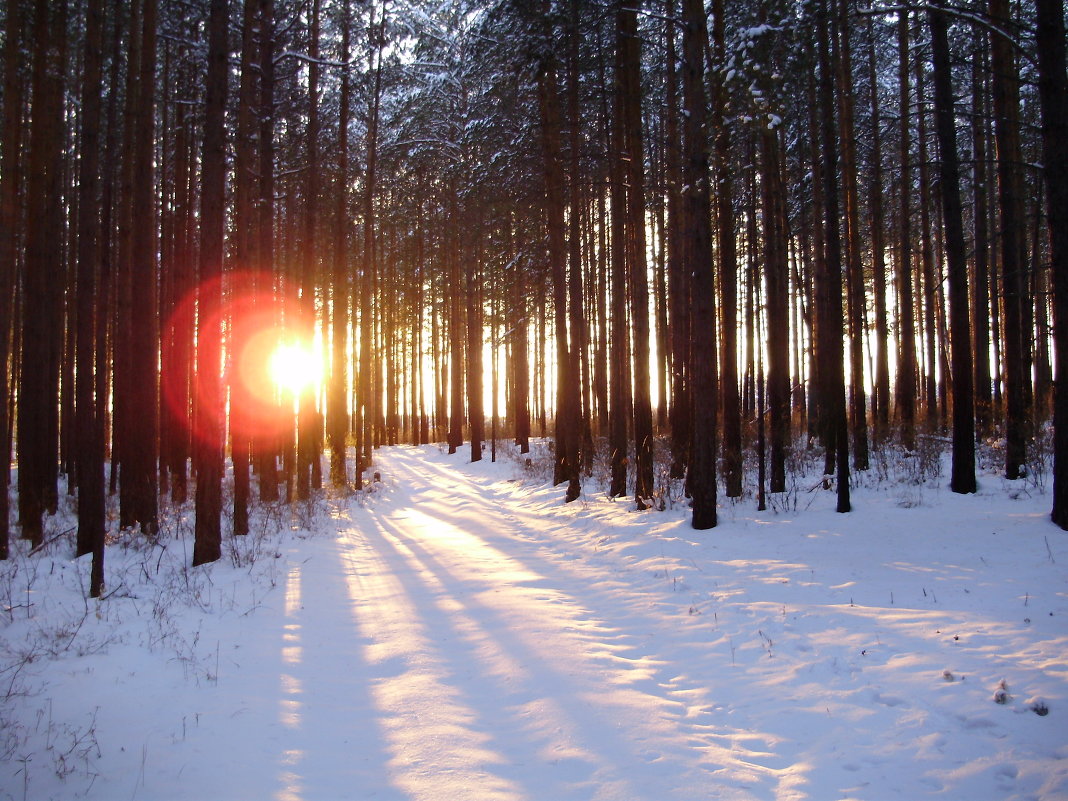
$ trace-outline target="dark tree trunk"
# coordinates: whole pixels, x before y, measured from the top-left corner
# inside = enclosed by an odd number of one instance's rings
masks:
[[[620,74],[617,78],[617,91],[621,92],[619,108],[623,121],[623,147],[619,154],[624,161],[627,206],[626,235],[632,344],[633,406],[633,425],[635,441],[635,498],[638,509],[648,508],[653,495],[653,433],[650,382],[650,341],[649,296],[646,254],[646,222],[644,188],[644,160],[641,108],[640,40],[638,35],[636,10],[622,1],[617,14],[617,63]]]
[[[257,247],[257,216],[253,205],[256,194],[257,127],[255,117],[258,72],[257,5],[251,1],[243,3],[242,34],[234,172],[233,270],[242,284],[249,284],[254,297],[262,276],[254,276],[258,268]],[[250,423],[246,422],[246,404],[250,402],[250,389],[242,380],[230,380],[230,421],[232,462],[234,489],[233,510],[233,533],[239,537],[248,533],[248,506],[250,494],[250,473],[252,446]],[[239,353],[245,343],[235,341],[235,351]],[[231,325],[232,335],[236,335],[236,326]]]
[[[37,0],[33,26],[33,104],[30,128],[26,257],[23,276],[24,296],[22,322],[22,369],[18,403],[18,464],[19,514],[23,536],[36,547],[43,541],[43,515],[56,491],[57,469],[57,445],[55,420],[58,414],[59,354],[62,331],[62,281],[56,278],[66,273],[62,260],[62,145],[64,68],[60,40],[50,32],[65,29],[66,1]]]
[[[990,436],[992,427],[992,396],[990,362],[990,268],[989,189],[987,179],[987,127],[983,120],[988,102],[984,76],[988,66],[985,62],[985,35],[978,35],[972,65],[972,105],[971,124],[974,166],[972,176],[974,235],[974,269],[971,306],[973,335],[974,399],[976,429],[980,437]]]
[[[9,507],[8,490],[11,468],[10,414],[8,400],[10,381],[11,332],[13,313],[13,289],[18,271],[18,248],[20,177],[20,158],[22,135],[23,78],[20,71],[22,38],[22,19],[20,3],[8,1],[5,14],[3,108],[0,149],[0,229],[7,233],[0,237],[0,383],[0,447],[4,452],[0,460],[0,560],[9,557]]]
[[[310,349],[313,339],[315,292],[319,269],[319,244],[318,237],[320,182],[319,138],[320,134],[319,108],[320,50],[319,45],[321,0],[312,0],[310,6],[308,85],[308,122],[306,133],[307,167],[304,173],[303,233],[299,285],[300,296],[297,319],[301,338]],[[298,500],[308,500],[312,485],[313,462],[317,459],[318,429],[316,403],[316,388],[309,383],[301,389],[298,408],[296,495]]]
[[[557,369],[556,468],[554,472],[554,484],[568,483],[565,499],[567,503],[578,498],[580,492],[578,440],[580,432],[578,415],[579,383],[569,346],[564,205],[564,187],[556,61],[546,35],[546,44],[549,50],[542,59],[539,72],[539,98],[545,186],[545,209],[548,240],[548,254],[552,284],[553,307],[556,329]]]
[[[1023,239],[1026,228],[1022,205],[1023,199],[1020,171],[1021,159],[1019,135],[1019,78],[1012,44],[1001,35],[991,34],[990,38],[997,157],[1001,253],[1006,411],[1006,436],[1005,475],[1009,480],[1021,477],[1026,459],[1026,444],[1030,432],[1029,407],[1031,360],[1030,337],[1025,325],[1027,316],[1023,307],[1027,304],[1027,266]],[[1010,29],[1009,0],[991,0],[989,10],[993,22],[1003,30]]]
[[[728,69],[726,60],[723,0],[715,0],[712,6],[712,41],[715,70],[713,74],[710,116],[715,151],[716,217],[718,232],[718,262],[721,293],[720,323],[720,392],[723,434],[723,466],[725,493],[730,498],[740,497],[742,492],[741,418],[738,391],[737,345],[737,249],[733,194],[732,189],[731,130],[725,119],[727,98],[721,75]]]
[[[924,104],[926,100],[923,59],[916,59],[917,126],[918,160],[917,164],[920,220],[920,249],[923,292],[922,297],[922,329],[924,344],[924,370],[923,381],[924,419],[928,430],[935,431],[939,426],[939,390],[937,378],[937,350],[936,346],[937,314],[937,282],[935,276],[934,236],[931,218],[931,197],[928,159],[927,112]]]
[[[153,536],[158,529],[158,351],[159,331],[158,327],[156,198],[154,189],[155,123],[155,80],[157,25],[157,0],[145,0],[142,11],[142,30],[137,102],[135,110],[133,200],[137,223],[133,225],[131,246],[132,268],[131,292],[133,297],[130,320],[132,338],[129,371],[129,419],[127,425],[130,447],[124,450],[122,481],[124,486],[130,485],[127,497],[130,505],[129,525],[140,524],[142,532]],[[141,215],[147,215],[151,223],[143,221]]]
[[[349,161],[349,142],[348,129],[351,112],[351,91],[349,71],[347,67],[341,70],[337,180],[335,186],[335,250],[333,256],[331,327],[332,332],[329,393],[327,408],[327,422],[330,451],[330,479],[333,486],[338,488],[347,486],[346,439],[349,427],[346,397],[346,344],[349,321],[348,308],[350,291],[348,277],[349,220],[348,201]],[[346,65],[350,59],[351,37],[350,0],[343,0],[341,23],[341,62]]]
[[[625,130],[621,105],[622,92],[617,85],[613,97],[614,101],[609,140],[611,209],[610,213],[611,341],[609,355],[609,447],[611,472],[610,497],[626,496],[629,463],[628,422],[627,412],[630,390],[627,361],[630,330],[627,319],[626,298],[627,270],[626,168],[623,162],[622,154],[625,147]],[[617,62],[616,78],[618,83],[620,76]]]
[[[842,291],[842,261],[838,191],[838,156],[835,134],[834,66],[830,52],[832,32],[829,28],[828,0],[821,0],[817,15],[817,44],[819,67],[820,136],[824,167],[823,174],[824,189],[825,249],[824,270],[818,285],[820,328],[819,354],[824,438],[827,450],[833,449],[836,455],[837,489],[837,512],[850,512],[848,441],[848,426],[845,397]]]
[[[467,355],[467,384],[468,414],[471,438],[471,462],[480,461],[482,457],[482,444],[485,437],[483,389],[484,362],[483,355],[483,321],[481,291],[482,282],[481,265],[481,243],[476,256],[466,259],[465,293],[467,310],[466,321]],[[481,230],[475,234],[481,239]]]
[[[873,389],[874,437],[879,441],[888,434],[891,401],[889,363],[889,333],[886,291],[885,234],[885,222],[883,194],[882,138],[873,23],[870,17],[867,22],[869,39],[868,60],[868,76],[870,87],[871,138],[869,205],[871,220],[870,232],[872,259],[875,323],[875,344],[876,350]]]
[[[1042,105],[1042,137],[1053,289],[1055,345],[1054,443],[1053,492],[1052,522],[1068,531],[1068,86],[1063,5],[1059,0],[1036,0],[1039,71],[1039,93]]]
[[[683,42],[683,89],[685,110],[683,174],[686,229],[688,243],[685,272],[692,277],[692,327],[691,331],[693,428],[693,448],[687,483],[693,500],[692,527],[701,531],[717,525],[716,428],[718,406],[714,293],[715,279],[712,266],[708,153],[705,125],[706,99],[704,88],[703,57],[708,46],[706,18],[701,0],[683,0],[684,35]],[[722,19],[722,6],[717,2],[714,8],[715,18]]]
[[[259,176],[260,180],[258,213],[260,270],[264,277],[273,277],[275,258],[275,147],[274,143],[275,117],[275,74],[274,5],[273,0],[255,0],[258,4],[260,78]],[[254,445],[258,467],[260,500],[267,502],[276,502],[279,496],[277,464],[278,442],[273,432],[257,436]]]
[[[769,490],[776,493],[785,491],[785,457],[789,438],[790,418],[789,369],[789,346],[787,236],[785,228],[785,200],[782,182],[778,135],[777,130],[763,130],[761,134],[761,167],[762,209],[764,224],[764,258],[765,266],[768,372],[766,385],[771,445],[771,470]],[[764,402],[761,398],[756,411],[762,438],[764,434]],[[761,377],[761,390],[765,386]]]
[[[199,438],[195,451],[197,467],[195,537],[193,559],[194,566],[218,560],[221,555],[221,486],[223,471],[225,417],[221,373],[221,302],[224,243],[226,162],[225,113],[227,93],[227,32],[229,0],[212,0],[208,25],[209,40],[201,187],[200,320],[197,354],[198,409],[196,430]]]
[[[909,26],[907,9],[898,11],[898,49],[900,165],[899,200],[899,240],[897,269],[899,361],[896,386],[896,396],[902,443],[906,449],[913,449],[915,440],[916,352],[914,333],[915,325],[913,297],[911,207],[910,134]]]
[[[689,395],[690,345],[690,277],[684,273],[683,208],[681,166],[681,142],[678,117],[678,88],[675,25],[670,22],[667,26],[667,74],[665,136],[665,167],[667,199],[667,272],[670,328],[671,370],[669,419],[672,460],[670,471],[671,479],[685,478],[691,447],[692,408]],[[666,0],[665,15],[674,19],[676,0]]]
[[[530,376],[528,350],[529,322],[527,316],[527,300],[523,287],[523,282],[518,267],[512,277],[512,315],[511,322],[513,334],[512,354],[513,380],[513,392],[512,399],[515,430],[515,440],[522,454],[529,453],[530,424],[529,397]]]
[[[579,51],[581,12],[581,0],[571,0],[567,31],[568,167],[569,171],[568,188],[569,215],[568,220],[568,275],[570,356],[573,362],[570,368],[572,375],[579,379],[579,398],[576,413],[578,460],[583,469],[589,470],[592,466],[593,446],[590,407],[590,365],[587,355],[588,347],[587,324],[583,300],[583,279],[581,238],[583,217],[582,206],[584,177],[581,170],[580,66]]]
[[[931,7],[928,11],[932,40],[935,122],[941,156],[940,177],[948,270],[952,359],[953,444],[951,490],[958,493],[972,493],[976,491],[975,464],[975,441],[966,249],[960,191],[960,173],[957,152],[951,69],[946,14]]]
[[[91,597],[99,597],[104,583],[103,567],[105,526],[104,443],[96,390],[98,319],[106,313],[97,305],[97,275],[99,268],[100,236],[99,170],[102,74],[103,0],[89,0],[86,7],[86,32],[81,92],[78,228],[76,384],[78,508],[77,555],[93,553],[93,562],[89,587]]]
[[[356,414],[357,460],[355,475],[355,489],[361,489],[363,472],[371,465],[374,440],[373,432],[376,408],[373,395],[375,391],[373,346],[375,339],[373,312],[377,268],[377,251],[375,205],[377,174],[380,105],[382,90],[382,55],[385,44],[386,9],[383,1],[380,21],[370,43],[369,65],[373,70],[372,92],[369,101],[369,120],[366,136],[366,163],[362,204],[362,215],[364,219],[362,279],[360,283],[360,328],[359,385]]]
[[[849,29],[849,0],[837,0],[837,38],[838,60],[837,71],[838,123],[840,143],[846,241],[846,279],[848,290],[848,316],[850,379],[849,392],[854,469],[868,470],[869,458],[867,408],[864,379],[864,344],[865,336],[864,313],[866,302],[863,270],[856,147],[855,140],[852,52]]]

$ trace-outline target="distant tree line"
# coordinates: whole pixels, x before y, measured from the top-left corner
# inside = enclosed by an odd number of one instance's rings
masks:
[[[863,0],[458,0],[5,0],[0,138],[0,357],[7,403],[0,403],[0,431],[16,461],[18,531],[39,547],[62,486],[77,497],[79,554],[94,553],[93,594],[101,589],[108,492],[119,495],[119,526],[156,534],[162,496],[181,504],[195,486],[195,564],[219,559],[224,517],[246,534],[250,500],[304,499],[324,483],[357,489],[378,445],[441,441],[480,460],[487,434],[512,436],[525,452],[532,435],[552,436],[556,479],[576,499],[600,446],[607,445],[612,496],[632,495],[639,509],[654,502],[654,442],[668,443],[671,477],[685,480],[697,529],[716,525],[717,494],[743,494],[743,450],[760,435],[760,495],[785,491],[786,457],[802,435],[823,447],[842,511],[849,511],[849,470],[867,470],[871,444],[952,435],[952,490],[974,492],[976,441],[1001,440],[1007,479],[1028,470],[1028,445],[1053,425],[1054,523],[1068,529],[1068,394],[1054,387],[1068,372],[1068,125],[1064,8],[1061,0],[977,0],[889,5]],[[322,345],[328,375],[295,403],[255,395],[240,378],[239,355],[257,336],[252,320],[270,320]],[[8,493],[0,493],[0,557],[9,551]]]

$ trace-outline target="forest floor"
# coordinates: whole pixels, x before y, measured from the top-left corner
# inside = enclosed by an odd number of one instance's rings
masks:
[[[1049,497],[1040,481],[1008,482],[986,473],[974,497],[949,494],[944,475],[919,479],[906,462],[884,462],[860,478],[852,514],[835,514],[833,494],[799,473],[771,510],[757,513],[751,498],[723,502],[717,529],[695,532],[676,488],[663,487],[664,511],[642,511],[590,489],[570,506],[541,476],[545,455],[478,462],[431,447],[394,447],[375,453],[380,479],[368,491],[300,506],[258,509],[254,534],[229,544],[226,559],[207,569],[187,567],[192,540],[188,510],[171,510],[158,542],[127,536],[108,547],[108,599],[84,602],[89,560],[72,560],[67,536],[34,557],[21,552],[0,569],[0,799],[386,799],[550,801],[569,799],[811,799],[1052,799],[1068,797],[1068,536],[1048,523]]]

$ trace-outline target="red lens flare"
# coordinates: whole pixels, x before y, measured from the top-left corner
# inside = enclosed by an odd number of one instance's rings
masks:
[[[173,415],[199,439],[206,429],[227,424],[234,438],[271,438],[293,423],[293,394],[297,391],[295,367],[313,371],[311,340],[314,318],[300,309],[297,300],[283,300],[274,293],[274,276],[252,273],[226,275],[222,302],[216,314],[203,314],[197,307],[205,287],[195,288],[180,301],[164,327],[162,388],[164,397]],[[197,337],[220,336],[226,332],[223,344],[224,361],[219,365],[220,375],[229,392],[229,404],[211,403],[197,378],[197,366],[190,342],[195,330]],[[308,380],[315,380],[315,373],[307,371]]]

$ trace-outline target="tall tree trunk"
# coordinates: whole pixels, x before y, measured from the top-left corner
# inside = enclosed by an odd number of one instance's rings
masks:
[[[713,74],[710,116],[715,149],[716,217],[718,232],[718,261],[721,292],[720,327],[720,390],[723,436],[723,469],[726,496],[734,498],[740,497],[742,492],[741,418],[738,393],[737,344],[737,249],[732,187],[731,130],[725,120],[727,97],[722,77],[728,68],[725,46],[725,25],[723,0],[714,0],[712,7],[712,53],[716,68]]]
[[[820,376],[823,386],[822,391],[825,446],[836,453],[837,490],[837,512],[850,512],[848,441],[848,427],[845,397],[841,263],[842,259],[838,198],[838,156],[835,134],[834,66],[830,51],[834,32],[830,30],[828,0],[821,0],[817,15],[817,45],[819,68],[820,136],[824,163],[823,178],[824,186],[825,252],[824,269],[818,289],[821,339],[819,344]]]
[[[10,418],[7,389],[10,384],[11,333],[13,313],[13,290],[18,272],[18,241],[16,233],[19,229],[20,162],[24,84],[20,70],[23,26],[20,3],[8,1],[5,14],[3,108],[0,149],[0,229],[6,232],[0,239],[0,443],[4,452],[0,460],[0,560],[9,557],[9,508],[8,489],[11,471]]]
[[[912,186],[910,164],[910,126],[909,25],[907,8],[898,11],[898,46],[900,181],[899,188],[899,240],[897,268],[899,361],[896,386],[896,396],[902,443],[906,449],[913,449],[915,440],[916,357],[914,308],[913,303],[911,200]]]
[[[308,123],[306,131],[307,168],[304,172],[304,185],[302,254],[299,284],[300,297],[297,316],[300,337],[311,347],[313,340],[315,305],[314,297],[319,265],[319,249],[318,236],[320,181],[319,138],[320,134],[319,110],[320,48],[320,18],[321,0],[311,0],[308,51]],[[317,454],[317,431],[316,388],[309,383],[301,389],[298,406],[296,493],[298,500],[307,500],[311,495],[313,464]]]
[[[136,301],[132,303],[130,321],[132,339],[129,368],[131,409],[127,427],[130,447],[124,450],[122,483],[131,485],[127,498],[130,504],[129,525],[140,524],[143,533],[154,535],[158,528],[158,329],[156,196],[154,176],[155,116],[155,80],[157,25],[157,0],[145,0],[142,11],[142,28],[137,102],[135,110],[133,200],[137,222],[133,225],[131,246],[132,268],[131,292]],[[141,221],[141,215],[147,213],[150,223]]]
[[[929,430],[934,431],[939,426],[939,391],[937,379],[936,319],[937,315],[937,284],[935,273],[934,237],[931,218],[931,198],[928,157],[927,117],[925,105],[925,76],[922,59],[917,59],[915,64],[917,101],[918,185],[919,195],[918,204],[920,215],[920,248],[923,288],[922,303],[924,350],[924,419]]]
[[[762,214],[764,222],[764,259],[765,265],[768,372],[766,385],[771,445],[771,470],[769,490],[776,493],[785,491],[785,459],[790,427],[788,281],[786,214],[778,131],[766,127],[760,134],[761,148],[761,166]],[[762,399],[756,410],[762,435],[764,431],[764,404]]]
[[[889,362],[889,330],[888,321],[885,253],[886,247],[884,225],[882,139],[873,22],[869,16],[867,23],[869,41],[868,54],[868,77],[870,88],[871,137],[871,175],[869,188],[870,232],[872,259],[875,323],[875,343],[876,351],[873,385],[874,437],[880,440],[888,434],[891,400]]]
[[[646,224],[644,186],[644,157],[641,108],[640,40],[638,35],[636,9],[621,1],[617,14],[617,29],[618,67],[621,73],[617,80],[617,90],[621,92],[620,110],[623,120],[623,149],[619,155],[625,162],[627,195],[627,250],[632,346],[633,403],[633,425],[635,440],[635,498],[638,509],[648,508],[653,495],[653,433],[650,382],[650,341],[649,296],[646,255]]]
[[[539,72],[539,98],[545,189],[545,208],[554,315],[556,327],[557,370],[556,468],[554,472],[554,484],[568,482],[565,501],[569,502],[578,498],[580,492],[578,440],[579,434],[578,406],[579,382],[573,372],[576,365],[572,360],[568,334],[568,323],[564,194],[562,167],[560,120],[556,61],[546,36],[548,51],[543,57]],[[545,25],[550,25],[544,5]]]
[[[355,480],[355,489],[361,489],[363,472],[372,464],[373,432],[376,405],[374,401],[374,345],[375,331],[373,310],[377,268],[375,201],[377,173],[379,115],[382,90],[382,60],[385,43],[386,4],[383,0],[380,20],[370,42],[369,66],[373,71],[372,91],[369,100],[369,120],[366,136],[366,161],[362,210],[364,221],[362,279],[360,283],[360,332],[359,383],[356,430],[357,438],[357,460]]]
[[[1001,216],[1000,223],[1002,290],[1004,313],[1006,424],[1005,476],[1010,480],[1021,477],[1026,459],[1026,444],[1030,431],[1029,406],[1031,361],[1029,332],[1025,329],[1027,294],[1027,268],[1023,235],[1026,229],[1022,205],[1023,199],[1020,171],[1021,160],[1019,135],[1019,78],[1012,44],[1003,35],[991,34],[990,38],[998,177],[998,193]],[[989,12],[992,22],[1004,31],[1010,28],[1009,0],[990,0]]]
[[[258,4],[260,77],[259,175],[260,179],[258,221],[260,271],[263,276],[273,278],[275,259],[275,191],[276,186],[274,133],[275,127],[275,71],[274,0],[255,0]],[[276,502],[279,496],[277,463],[278,441],[273,431],[255,438],[254,449],[258,463],[259,493],[261,501]],[[275,410],[280,415],[282,410],[280,406]]]
[[[86,8],[86,30],[81,92],[78,228],[76,384],[78,508],[77,555],[93,553],[93,562],[90,580],[90,597],[99,597],[104,583],[103,569],[105,524],[104,445],[96,392],[98,318],[106,313],[97,306],[97,276],[99,269],[100,237],[99,168],[102,76],[103,0],[88,0]]]
[[[479,461],[482,457],[482,445],[484,438],[484,420],[483,381],[484,371],[483,348],[483,313],[481,293],[482,281],[482,226],[480,218],[477,223],[478,229],[475,235],[480,240],[475,253],[466,259],[466,292],[467,382],[468,414],[471,438],[471,462]]]
[[[66,29],[66,1],[39,0],[35,5],[33,32],[32,120],[30,126],[26,257],[23,276],[24,296],[22,323],[22,370],[18,402],[18,465],[19,514],[23,536],[36,547],[43,541],[43,516],[55,491],[57,476],[57,440],[53,421],[58,413],[59,344],[63,329],[61,299],[63,267],[61,246],[63,203],[61,157],[63,114],[62,103],[64,72],[60,39],[50,32]]]
[[[665,115],[667,216],[667,261],[671,359],[671,393],[669,414],[672,461],[669,475],[674,479],[684,479],[690,456],[691,442],[692,408],[689,395],[690,367],[690,278],[685,272],[684,245],[682,233],[684,224],[681,167],[681,141],[678,117],[678,87],[675,24],[669,23],[667,27],[667,78]],[[677,0],[665,0],[665,16],[674,20]]]
[[[1047,194],[1047,222],[1049,231],[1054,310],[1055,354],[1054,437],[1053,496],[1051,521],[1068,531],[1068,86],[1063,5],[1059,0],[1036,0],[1039,71],[1039,93],[1042,105],[1042,131],[1044,174]]]
[[[717,525],[716,430],[718,401],[714,294],[715,290],[711,246],[708,152],[705,126],[706,108],[703,67],[704,54],[708,46],[706,18],[701,0],[683,0],[683,89],[685,114],[683,173],[686,231],[688,240],[686,273],[692,278],[691,354],[692,358],[693,449],[687,482],[693,501],[691,525],[700,531]],[[718,1],[714,8],[714,18],[722,19],[722,8]]]
[[[248,285],[255,302],[263,275],[258,275],[258,222],[254,203],[256,192],[257,127],[255,117],[259,65],[256,29],[258,9],[256,3],[246,0],[243,5],[240,69],[234,168],[234,182],[233,269],[242,285]],[[250,389],[242,380],[230,380],[230,406],[231,456],[234,486],[233,509],[233,534],[239,536],[249,533],[248,505],[250,494],[250,470],[253,445],[251,423],[246,406],[250,401]],[[236,341],[237,327],[231,320],[231,335],[234,339],[235,353],[240,353],[247,343]]]
[[[864,344],[866,337],[864,318],[866,298],[863,270],[856,148],[855,141],[853,82],[848,0],[837,0],[838,56],[836,93],[838,100],[838,126],[840,143],[846,241],[846,278],[848,290],[848,317],[850,380],[849,391],[854,469],[868,470],[869,457],[867,411],[864,376]]]
[[[224,456],[225,416],[221,374],[221,314],[225,216],[226,162],[225,113],[227,94],[227,30],[230,0],[212,0],[208,25],[209,40],[202,175],[200,277],[200,322],[197,353],[198,411],[196,429],[200,438],[195,451],[197,466],[195,536],[193,566],[218,560],[221,555],[221,489]]]
[[[589,403],[591,382],[587,338],[587,323],[584,309],[581,235],[582,231],[582,189],[584,177],[581,171],[580,75],[579,48],[581,12],[581,0],[571,0],[567,31],[567,81],[569,173],[568,182],[568,255],[569,269],[568,276],[570,355],[573,362],[569,369],[580,380],[578,407],[576,411],[578,461],[586,469],[592,468],[593,442]]]
[[[333,257],[331,328],[332,332],[329,393],[327,407],[327,423],[330,448],[330,477],[332,485],[337,488],[346,486],[348,482],[346,462],[346,439],[349,427],[346,399],[346,347],[348,327],[348,307],[350,290],[348,279],[349,215],[348,211],[349,143],[348,129],[351,113],[351,90],[349,69],[346,65],[341,70],[337,180],[335,186],[335,249]],[[340,62],[347,65],[350,58],[351,40],[350,0],[342,0]]]
[[[977,40],[972,65],[972,96],[971,125],[974,165],[972,176],[974,233],[974,269],[971,306],[973,338],[974,402],[977,433],[981,438],[991,435],[992,419],[992,407],[990,357],[990,268],[989,189],[987,179],[987,131],[983,119],[988,101],[984,76],[987,71],[985,43],[985,34],[979,34]]]
[[[941,157],[940,178],[948,269],[952,360],[953,446],[951,490],[958,493],[972,493],[976,491],[975,466],[975,439],[966,250],[960,189],[960,173],[957,152],[952,82],[946,15],[941,9],[929,8],[928,12],[932,41],[935,120]]]

